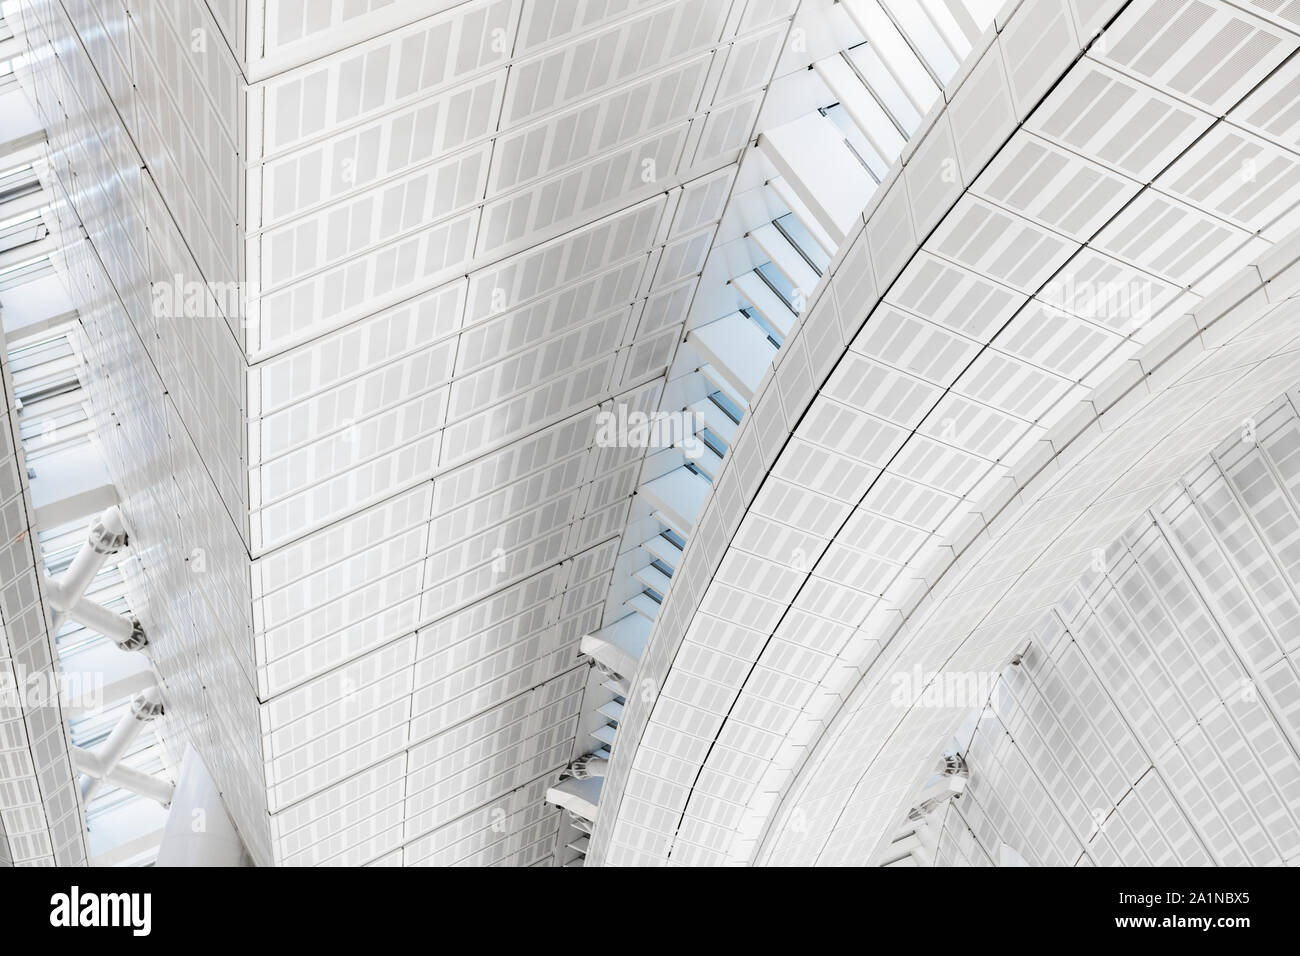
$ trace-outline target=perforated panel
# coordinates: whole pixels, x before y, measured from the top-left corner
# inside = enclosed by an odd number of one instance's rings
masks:
[[[84,49],[56,4],[33,3],[39,38],[59,49],[34,84],[47,109],[54,181],[97,180],[115,201],[73,189],[66,218],[84,223],[97,257],[78,264],[93,398],[124,427],[108,431],[105,450],[135,531],[155,555],[132,584],[145,625],[169,648],[157,662],[184,741],[203,750],[259,863],[461,862],[531,864],[557,858],[558,815],[541,805],[539,784],[587,747],[580,724],[590,669],[576,654],[580,638],[598,628],[645,449],[604,449],[594,439],[601,407],[655,408],[793,9],[776,3],[736,12],[711,0],[553,4],[482,0],[466,4],[276,2],[216,5],[188,0],[130,17],[122,49],[87,32]],[[83,128],[102,142],[111,162],[77,140]]]
[[[1119,532],[1141,490],[1169,477],[1207,427],[1186,422],[1193,407],[1243,374],[1225,351],[1223,380],[1204,373],[1205,391],[1128,392],[1143,369],[1132,359],[1219,286],[1262,258],[1268,243],[1224,217],[1223,200],[1183,182],[1203,134],[1230,137],[1221,117],[1294,48],[1288,35],[1225,4],[1204,5],[1222,31],[1244,30],[1241,43],[1283,50],[1277,59],[1229,58],[1214,87],[1173,85],[1182,49],[1168,40],[1126,55],[1140,29],[1122,18],[1089,50],[1052,54],[1058,77],[1017,77],[1006,91],[1020,8],[949,99],[946,118],[963,183],[976,179],[926,237],[935,190],[907,197],[937,166],[923,139],[904,172],[867,209],[864,226],[832,269],[833,310],[820,288],[766,389],[759,389],[709,501],[698,519],[691,549],[669,593],[640,670],[662,689],[650,703],[631,701],[619,734],[639,741],[629,757],[617,750],[603,800],[618,799],[617,815],[598,824],[591,853],[607,863],[864,862],[930,750],[960,721],[960,711],[909,706],[925,687],[925,674],[948,664],[962,673],[989,669],[990,642],[1005,649],[1030,610],[1046,607],[1086,561],[1087,540]],[[1106,461],[1123,479],[1098,482],[1101,464],[1079,469],[1040,510],[1021,510],[1020,537],[1011,539],[997,515],[1079,431],[1075,421],[1111,408],[1123,416],[1156,393],[1168,418],[1134,430]],[[791,349],[816,326],[846,320],[852,347],[810,380]],[[744,680],[692,664],[703,647],[723,651],[749,667]],[[940,605],[923,600],[970,546],[983,563],[958,562]],[[1275,394],[1294,370],[1293,356],[1277,357],[1266,377]],[[1049,92],[1017,130],[1015,110],[1033,87]],[[883,370],[854,356],[885,362],[900,377],[878,392],[870,384]],[[854,686],[857,701],[836,718],[831,738],[807,755]],[[890,692],[916,668],[904,708],[889,705]],[[1165,453],[1129,470],[1136,448],[1155,444]],[[1234,198],[1267,204],[1272,188],[1256,184]],[[809,654],[804,670],[786,669],[793,646]],[[1072,525],[1078,513],[1100,497],[1094,521]],[[1263,381],[1231,404],[1265,400]],[[1120,775],[1097,767],[1118,802]],[[886,528],[911,531],[894,550]],[[1176,442],[1164,422],[1187,423]],[[869,261],[878,291],[860,279]],[[734,495],[748,507],[720,505]],[[984,544],[995,530],[1002,549]]]

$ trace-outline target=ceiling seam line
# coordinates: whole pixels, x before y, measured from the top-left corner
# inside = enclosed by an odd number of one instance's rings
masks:
[[[1088,51],[1093,43],[1107,30],[1123,12],[1128,9],[1129,5],[1126,1],[1124,6],[1116,13],[1102,30],[1090,41],[1088,43],[1080,53],[1078,57],[1063,71],[1060,78],[1058,78],[1057,83],[1053,85],[1052,89],[1054,89],[1075,67],[1080,60],[1084,59]],[[1265,82],[1281,69],[1288,62],[1300,52],[1300,47],[1289,56],[1285,59],[1270,71],[1269,75],[1260,80],[1252,89],[1247,91],[1243,96],[1239,98],[1237,102],[1232,105],[1227,112],[1230,112],[1240,106],[1242,102],[1254,92],[1259,86]],[[1152,181],[1158,178],[1169,170],[1172,166],[1175,163],[1185,155],[1188,149],[1195,145],[1195,143],[1200,141],[1208,132],[1216,126],[1219,121],[1217,119],[1214,124],[1213,122],[1210,127],[1205,131],[1184,150],[1172,159],[1159,171],[1152,177]],[[1048,94],[1049,96],[1052,90],[1050,88],[1047,94],[1046,94],[1036,103],[1034,108],[1030,110],[1026,117],[1031,116],[1044,101]],[[855,793],[858,787],[861,786],[862,781],[866,779],[866,775],[867,771],[864,770],[858,781],[853,788],[852,793]],[[837,817],[837,821],[836,824],[833,824],[829,832],[833,832],[834,828],[838,825],[838,819],[842,818],[844,807],[841,807],[840,813]],[[910,620],[911,615],[907,615],[909,616],[896,628],[894,633],[897,634],[900,629],[906,624],[907,620]],[[825,844],[823,844],[822,850],[819,851],[817,855],[817,859],[820,859],[821,854],[825,849]],[[950,654],[947,660],[951,660],[953,655],[958,651],[955,648],[953,654]],[[862,680],[860,679],[854,689],[856,690],[858,686],[861,686]],[[902,719],[900,719],[899,725],[900,727],[902,723]],[[1109,221],[1107,224],[1103,224],[1102,228],[1109,224]],[[1070,260],[1067,260],[1065,264],[1067,265]],[[1140,192],[1136,195],[1140,195],[1143,193]],[[1002,147],[1005,148],[1005,142]],[[851,801],[852,797],[850,796],[849,800]],[[985,617],[986,617],[988,612],[986,612]],[[1143,192],[1144,190],[1150,186],[1144,188]],[[943,573],[946,573],[946,568],[945,570]],[[1078,251],[1074,254],[1077,255]],[[984,619],[982,616],[981,621]],[[978,623],[974,626],[977,627]],[[1008,137],[1008,143],[1010,138]],[[1134,200],[1130,200],[1130,204],[1131,202]],[[1080,249],[1086,247],[1086,245]],[[1071,259],[1074,257],[1071,255]],[[1041,286],[1039,291],[1041,292]],[[845,805],[847,807],[847,801]],[[772,818],[769,818],[769,822]],[[1126,72],[1124,75],[1127,76]],[[1112,222],[1114,217],[1112,217]],[[1094,232],[1094,237],[1096,234]],[[1133,198],[1136,199],[1136,196]],[[784,800],[781,802],[784,803]],[[1120,211],[1122,212],[1122,208]],[[942,578],[942,574],[940,575]],[[827,729],[829,730],[829,726]],[[987,163],[986,166],[987,169]]]

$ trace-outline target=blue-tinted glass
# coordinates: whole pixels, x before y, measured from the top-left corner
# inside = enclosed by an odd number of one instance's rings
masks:
[[[742,307],[739,311],[757,325],[763,332],[771,344],[780,349],[783,340],[779,333],[775,330],[757,310]]]
[[[687,461],[684,466],[693,473],[703,478],[711,484],[713,479],[704,471],[692,462]]]
[[[720,390],[712,393],[708,396],[734,423],[739,424],[745,412]]]
[[[792,283],[770,261],[764,263],[757,268],[758,272],[786,303],[794,311],[792,303],[795,301],[796,291]]]
[[[819,276],[823,274],[829,265],[831,258],[791,212],[774,220],[774,224],[799,252]]]
[[[878,183],[887,175],[889,164],[882,160],[878,154],[858,128],[841,104],[837,103],[825,108],[820,111],[836,125],[844,137],[843,141],[846,147],[874,180]]]
[[[724,457],[727,446],[717,435],[708,428],[703,428],[696,434],[704,443],[707,447],[720,457]]]

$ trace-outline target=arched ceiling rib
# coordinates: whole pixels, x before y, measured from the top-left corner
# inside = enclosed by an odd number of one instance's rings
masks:
[[[897,829],[875,861],[888,865],[1278,865],[1300,856],[1300,630],[1300,579],[1292,546],[1300,529],[1300,501],[1297,497],[1300,422],[1294,389],[1238,423],[1210,452],[1152,498],[1117,539],[1098,551],[1085,574],[1062,589],[1057,602],[1032,627],[1020,629],[1014,658],[998,672],[941,671],[931,676],[919,704],[963,715],[946,751],[959,756],[967,783],[960,797],[945,801],[942,794],[907,800],[897,814]],[[847,805],[839,826],[862,817],[858,808]]]
[[[925,587],[904,626],[893,635],[887,655],[859,682],[782,805],[760,859],[772,863],[866,861],[896,805],[886,806],[892,798],[905,799],[903,781],[882,769],[921,765],[907,762],[940,740],[962,717],[949,709],[891,703],[890,674],[975,673],[997,668],[1020,644],[1063,586],[1094,563],[1097,554],[1186,467],[1228,431],[1244,429],[1267,396],[1285,388],[1300,372],[1296,262],[1293,258],[1272,281],[1268,299],[1257,273],[1245,299],[1240,284],[1217,305],[1228,310],[1219,315],[1202,306],[1195,326],[1181,328],[1139,355],[1135,373],[1119,373],[1096,398],[1095,411],[1070,424],[1073,442],[1064,433],[1054,442],[1064,449],[1027,482],[950,567],[935,567],[928,576],[943,575],[938,588]],[[1286,255],[1295,256],[1297,241],[1291,239]]]
[[[1297,158],[1283,112],[1300,38],[1278,17],[1270,22],[1227,4],[1134,2],[1096,5],[1022,3],[998,26],[869,206],[858,235],[843,247],[760,390],[704,510],[637,674],[660,690],[651,703],[629,701],[590,854],[606,862],[719,862],[752,860],[790,779],[841,704],[884,648],[897,655],[900,631],[957,555],[966,553],[1048,463],[1053,469],[1085,447],[1070,429],[1104,410],[1106,427],[1176,369],[1149,365],[1219,318],[1235,298],[1198,302],[1248,263],[1277,261],[1269,246],[1287,231],[1290,208]],[[931,639],[939,649],[976,626],[981,615],[974,590]],[[1211,172],[1227,139],[1248,171],[1229,194]],[[1266,366],[1268,387],[1241,415],[1295,379],[1285,353]],[[809,806],[829,797],[855,765],[834,762]],[[1185,60],[1198,54],[1234,65],[1200,80]],[[1178,18],[1194,27],[1176,52],[1158,41]],[[1018,558],[1012,550],[983,570],[993,581]],[[1026,580],[1041,582],[1062,569],[1036,564]]]

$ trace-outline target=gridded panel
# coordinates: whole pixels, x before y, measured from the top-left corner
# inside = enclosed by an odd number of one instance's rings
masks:
[[[217,24],[236,49],[251,36],[249,109],[220,83],[241,66],[222,43],[206,59],[183,50],[201,2],[150,16],[140,64],[158,63],[158,76],[130,76],[131,57],[86,32],[98,63],[76,55],[54,64],[59,91],[90,90],[104,150],[69,137],[54,166],[145,197],[143,215],[115,222],[117,207],[92,191],[76,198],[109,275],[89,274],[82,302],[125,300],[127,316],[86,308],[92,330],[138,322],[148,355],[116,336],[95,335],[90,368],[114,370],[99,383],[114,407],[132,399],[123,366],[162,378],[141,416],[122,416],[123,440],[108,452],[144,535],[203,544],[205,593],[170,564],[140,575],[157,632],[199,634],[161,659],[173,701],[216,774],[259,861],[301,864],[392,862],[425,833],[411,824],[423,786],[406,785],[430,736],[506,706],[528,721],[557,702],[537,688],[560,686],[568,709],[547,729],[535,767],[523,767],[513,740],[502,754],[531,798],[513,806],[508,839],[490,841],[447,862],[538,864],[554,855],[558,815],[542,807],[536,785],[571,758],[587,668],[572,669],[578,640],[597,626],[644,450],[594,448],[592,414],[601,403],[656,401],[737,169],[717,162],[683,191],[674,223],[663,195],[626,209],[623,197],[745,144],[792,10],[777,3],[740,14],[731,68],[715,55],[729,11],[709,1],[547,5],[483,1],[416,18],[405,4],[306,6],[290,1],[257,6],[257,22],[243,25],[239,8],[216,10]],[[220,323],[180,323],[150,310],[150,275],[231,281],[201,303]],[[482,809],[482,790],[438,795],[438,828]],[[247,133],[248,181],[202,136]],[[252,209],[209,210],[206,180],[233,168],[241,178],[217,194],[248,199]],[[140,82],[147,115],[100,93],[92,64],[124,98]],[[716,110],[700,96],[715,60],[727,106]],[[159,467],[134,464],[130,446],[168,448]],[[222,224],[247,219],[249,238],[226,249]],[[497,764],[480,763],[467,780],[497,776]],[[118,173],[148,167],[143,185]],[[218,632],[199,625],[212,615],[227,622]],[[252,581],[238,568],[253,553]],[[133,138],[150,155],[132,159]],[[179,608],[159,596],[186,594]]]
[[[1116,533],[1189,447],[1204,447],[1206,426],[1190,422],[1192,388],[1164,402],[1161,419],[1110,450],[1095,472],[1073,474],[1073,484],[994,555],[974,539],[988,523],[1019,513],[1015,494],[1076,436],[1061,434],[1066,420],[1087,420],[1089,388],[1110,381],[1093,399],[1100,412],[1128,390],[1114,373],[1173,318],[1261,252],[1265,245],[1225,220],[1206,194],[1186,202],[1144,185],[1191,147],[1232,104],[1209,99],[1212,89],[1162,91],[1109,64],[1061,56],[1069,70],[986,172],[916,253],[906,245],[934,212],[907,194],[929,170],[923,144],[912,157],[920,171],[879,198],[832,278],[838,312],[868,314],[850,352],[811,404],[799,400],[806,367],[791,348],[819,317],[815,308],[785,346],[768,386],[778,387],[779,413],[759,418],[775,402],[765,394],[731,454],[748,474],[770,470],[748,511],[707,503],[695,530],[704,540],[686,558],[712,580],[669,593],[656,634],[671,646],[649,649],[641,667],[670,686],[673,704],[632,710],[642,752],[702,767],[690,793],[659,785],[635,756],[629,769],[618,758],[607,788],[623,784],[617,820],[596,834],[609,861],[719,862],[729,851],[744,860],[758,850],[769,809],[751,795],[797,788],[802,754],[777,761],[771,736],[794,731],[783,708],[796,709],[806,688],[742,687],[737,698],[676,676],[669,663],[691,645],[705,614],[762,636],[792,606],[861,630],[850,656],[866,669],[881,639],[901,634],[902,653],[933,667],[960,646],[961,662],[990,664],[989,641],[1003,648],[1086,567],[1089,537]],[[797,808],[815,816],[822,801],[852,808],[831,838],[833,821],[772,835],[768,843],[833,864],[860,857],[882,807],[899,804],[895,766],[941,715],[881,707],[886,680],[878,673],[858,687],[859,707],[834,729],[834,758],[804,769],[818,793]],[[1059,846],[1074,861],[1148,863],[1190,850],[1185,828],[1176,842],[1139,839],[1152,832],[1152,806],[1128,796],[1151,771],[1130,742],[1112,752],[1113,729],[1084,728],[1068,705],[1040,742],[1056,769],[1054,799],[1069,800],[1077,827]],[[1210,715],[1223,673],[1173,676],[1161,661],[1201,661],[1158,629],[1145,583],[1123,576],[1124,591],[1101,596],[1081,630],[1104,657],[1105,680],[1137,674],[1125,687],[1147,707],[1138,740],[1162,753],[1197,731],[1196,714]],[[934,533],[956,553],[976,549],[959,570],[969,611],[950,601],[941,619],[924,599],[952,560],[936,548],[915,563],[914,578],[848,555],[836,540],[852,481],[864,485],[863,511]],[[880,425],[862,415],[875,399],[856,353],[952,389],[877,476],[844,469],[853,449],[872,449]],[[987,93],[976,105],[963,84],[947,108],[963,170],[993,156],[998,107],[1011,108],[1000,63],[978,67],[968,84]],[[789,585],[766,566],[734,558],[736,550],[780,560],[747,524],[757,518],[810,532],[811,561],[786,557],[789,568],[812,573],[789,602]],[[1058,684],[1030,690],[1015,704],[1018,722],[1044,719],[1064,692]],[[855,286],[865,274],[887,290],[875,310]],[[1094,525],[1080,524],[1076,505],[1107,496]],[[1119,30],[1095,45],[1095,57],[1110,55],[1125,38]],[[1131,468],[1137,449],[1159,443],[1162,457]],[[1163,213],[1171,217],[1136,247],[1131,238]],[[911,350],[894,331],[905,328],[934,347]],[[767,769],[748,768],[723,746],[754,756]],[[862,593],[864,580],[885,591],[879,606]],[[1117,422],[1146,395],[1129,393]],[[859,555],[874,557],[874,541],[857,539]],[[700,739],[730,768],[698,754]],[[1141,644],[1144,625],[1152,628],[1158,650]],[[1219,3],[1212,10],[1230,21],[1240,12]],[[1078,742],[1059,748],[1066,721]],[[1124,477],[1112,491],[1104,477],[1114,468]],[[1177,239],[1187,261],[1169,259]],[[781,421],[799,424],[787,442]],[[973,632],[985,614],[998,624]],[[925,625],[898,627],[914,613]],[[843,685],[821,691],[842,700]],[[1176,421],[1185,433],[1164,440]],[[1109,632],[1126,635],[1117,650]]]
[[[978,345],[965,337],[883,303],[876,311],[850,348],[856,351],[903,371],[940,385],[951,382],[978,352]]]
[[[471,277],[466,316],[468,321],[478,321],[497,311],[525,303],[540,295],[594,274],[606,266],[650,248],[654,229],[662,212],[663,200],[657,199],[639,205],[571,235],[510,258],[500,264],[476,273]]]
[[[789,29],[788,24],[783,23],[768,30],[742,39],[731,45],[714,98],[715,102],[723,102],[765,85],[775,69]]]
[[[722,106],[711,111],[704,121],[704,129],[695,154],[691,161],[692,165],[699,166],[737,152],[744,145],[754,126],[762,101],[762,95],[752,95],[733,104]]]
[[[1022,130],[1000,152],[973,187],[972,191],[1010,210],[1080,241],[1086,241],[1139,191],[1140,184]]]
[[[1110,331],[1034,300],[1021,310],[1001,332],[995,342],[997,349],[1066,378],[1083,379],[1094,375],[1100,364],[1109,369],[1113,364],[1112,355],[1120,344],[1119,336]]]
[[[968,194],[960,200],[952,212],[937,229],[929,248],[980,275],[986,276],[1027,293],[1031,293],[1059,268],[1074,250],[1075,245],[1060,237]]]
[[[345,259],[354,259],[370,248],[388,244],[412,231],[450,218],[474,204],[483,194],[488,158],[488,148],[479,146],[451,159],[435,163],[375,189],[356,194],[345,201],[335,201],[326,212],[262,233],[260,267],[262,288],[266,293],[301,278],[308,272],[330,267]]]
[[[1232,258],[1250,238],[1247,232],[1224,223],[1183,203],[1148,190],[1136,199],[1097,236],[1093,244],[1098,250],[1135,265],[1176,285],[1191,286],[1228,260],[1232,263],[1229,272],[1245,264],[1244,260]]]
[[[607,157],[512,197],[486,206],[477,252],[483,254],[538,232],[543,232],[625,194],[647,181],[646,176],[675,171],[688,127],[682,126],[660,136],[628,147]]]
[[[597,26],[604,20],[631,13],[660,4],[664,0],[575,0],[575,2],[561,6],[526,4],[523,12],[517,41],[519,53],[527,53],[540,46],[564,40],[583,30]]]
[[[251,304],[250,349],[261,351],[282,348],[333,329],[372,312],[376,304],[392,302],[446,280],[461,272],[472,255],[472,243],[479,212],[473,209],[361,254],[357,259],[342,262],[268,294]]]
[[[955,146],[946,117],[936,123],[916,149],[905,168],[908,198],[911,203],[917,232],[924,236],[942,216],[961,192],[962,184],[955,165]]]
[[[955,388],[959,391],[995,408],[1003,409],[1027,421],[1036,421],[1041,410],[1049,409],[1069,388],[1070,384],[1067,380],[1038,366],[996,351],[986,351],[978,357]]]
[[[1036,296],[1042,301],[1094,324],[1123,335],[1130,335],[1144,328],[1180,298],[1180,286],[1154,276],[1110,255],[1085,247],[1066,264]]]
[[[914,258],[886,298],[917,315],[954,330],[977,342],[986,343],[1024,301],[1024,295],[974,272],[959,267],[923,250]]]
[[[1166,88],[1215,115],[1221,115],[1265,77],[1300,44],[1296,37],[1225,3],[1196,0],[1140,0],[1127,6],[1107,32],[1117,38],[1103,45],[1100,58],[1137,76],[1157,87]]]
[[[136,29],[130,30],[132,76],[138,108],[125,114],[134,121],[132,131],[154,178],[209,282],[235,281],[239,258],[237,225],[240,214],[241,177],[237,126],[238,72],[226,56],[208,56],[192,47],[217,40],[203,5],[187,3],[166,6],[151,4],[143,9]],[[97,123],[100,136],[115,135],[114,123]],[[96,83],[77,82],[76,87],[89,96]]]
[[[536,124],[507,132],[498,137],[490,185],[493,192],[514,188],[570,166],[587,157],[623,145],[691,115],[699,98],[711,57],[701,56],[606,96],[582,104]]]
[[[1031,4],[1002,31],[999,38],[1009,82],[1020,116],[1054,84],[1062,69],[1074,56],[1079,46],[1072,15],[1073,4]]]
[[[1273,72],[1237,104],[1229,114],[1232,122],[1293,150],[1300,146],[1300,108],[1295,103],[1300,90],[1300,63],[1292,58]]]
[[[1162,499],[1158,515],[1146,514],[1123,533],[1120,546],[1107,549],[1103,571],[1087,574],[1019,657],[1020,665],[1002,671],[1007,690],[989,703],[1010,736],[999,734],[987,713],[966,755],[972,774],[969,796],[943,826],[956,828],[946,841],[966,840],[964,852],[996,859],[1004,843],[1031,862],[1049,851],[1058,864],[1138,865],[1261,864],[1295,859],[1297,824],[1293,794],[1300,771],[1291,712],[1293,670],[1269,635],[1291,634],[1298,581],[1280,576],[1279,550],[1290,534],[1270,540],[1261,529],[1286,514],[1288,528],[1300,511],[1281,496],[1276,459],[1265,450],[1274,442],[1286,461],[1297,418],[1287,399],[1250,419],[1259,444],[1232,436]],[[1059,821],[1056,837],[1035,828],[1049,816]],[[1003,812],[1006,804],[1030,798],[1021,812]],[[1068,846],[1065,860],[1054,855]]]
[[[1251,232],[1266,230],[1267,234],[1280,238],[1290,233],[1296,226],[1294,208],[1300,200],[1300,162],[1294,154],[1270,142],[1224,124],[1219,124],[1182,156],[1159,178],[1158,187]]]
[[[505,78],[498,72],[389,112],[360,125],[351,125],[300,148],[263,161],[260,170],[263,186],[261,221],[266,227],[324,203],[348,197],[391,177],[407,173],[425,164],[430,157],[455,153],[491,132],[492,105],[500,100]]]
[[[1259,689],[1241,675],[1230,633],[1214,625],[1194,578],[1171,550],[1158,525],[1143,520],[1126,534],[1127,549],[1099,582],[1095,575],[1082,582],[1087,618],[1062,608],[1020,657],[1020,666],[1003,671],[1007,697],[994,692],[990,707],[1011,730],[1011,737],[996,734],[987,714],[967,752],[974,809],[963,800],[958,816],[994,860],[1003,842],[1031,860],[1054,843],[1025,829],[1025,822],[1061,813],[1074,831],[1073,849],[1057,865],[1089,860],[1104,865],[1195,865],[1215,861],[1264,863],[1295,855],[1297,834],[1290,794],[1300,776],[1294,749],[1285,742],[1285,725],[1260,702]],[[1021,814],[991,817],[1007,793],[1033,793],[1038,779],[1048,785]],[[1032,772],[1028,779],[1013,775],[1012,766],[1027,762]],[[1072,782],[1064,789],[1052,788],[1065,767]],[[1224,529],[1222,542],[1242,540]],[[1259,463],[1262,453],[1257,450],[1244,457]],[[1237,674],[1216,673],[1227,662]],[[1250,813],[1240,800],[1249,791]],[[1009,749],[1024,755],[1008,762]],[[1039,647],[1054,646],[1050,658]],[[1044,708],[1032,703],[1041,694]]]
[[[375,381],[387,364],[405,362],[427,363],[431,383],[442,383],[437,370],[442,368],[449,345],[454,346],[455,340],[448,337],[459,329],[463,313],[465,283],[457,282],[414,298],[393,309],[381,311],[335,335],[303,346],[250,370],[250,387],[262,415],[269,416],[292,409],[295,404],[308,398],[335,395],[345,387],[357,388],[359,382]]]
[[[719,39],[726,10],[705,0],[686,0],[631,19],[623,24],[564,45],[555,51],[514,64],[502,116],[502,128],[507,128],[552,109],[598,93],[618,83],[635,77],[658,64],[659,51],[671,50],[678,55],[693,52]]]
[[[0,418],[0,482],[3,486],[0,523],[10,543],[0,555],[0,689],[5,701],[0,727],[0,849],[6,866],[85,865],[89,851],[70,757],[67,721],[60,705],[30,698],[29,688],[58,685],[57,666],[40,590],[27,497],[31,493],[25,478],[25,459],[15,446],[11,413]],[[6,408],[14,408],[11,376],[6,367],[3,389]]]
[[[405,25],[379,5],[343,49],[254,85],[250,193],[263,212],[253,242],[222,264],[225,219],[207,217],[199,162],[222,172],[170,118],[142,120],[156,151],[140,164],[123,136],[103,136],[114,166],[156,171],[163,201],[148,219],[151,230],[170,231],[173,212],[202,267],[241,276],[243,255],[261,300],[247,324],[228,314],[217,336],[171,335],[158,368],[169,394],[150,423],[123,425],[141,446],[174,429],[166,498],[140,492],[157,474],[134,475],[114,452],[142,512],[185,514],[189,500],[215,504],[223,586],[175,615],[193,625],[211,613],[201,602],[239,602],[239,541],[210,490],[215,483],[241,526],[251,504],[257,526],[248,539],[266,577],[252,625],[232,614],[214,677],[275,684],[272,702],[295,700],[259,744],[244,730],[253,699],[191,698],[222,705],[201,733],[235,741],[221,775],[272,785],[274,857],[294,863],[412,861],[447,846],[446,862],[543,861],[556,824],[527,792],[571,757],[585,674],[563,668],[577,638],[599,622],[600,593],[624,526],[640,457],[591,447],[591,413],[628,383],[661,374],[670,360],[735,169],[684,191],[671,223],[663,197],[587,222],[644,182],[636,166],[648,155],[660,171],[705,164],[744,146],[781,44],[788,2],[726,6],[694,2],[542,5],[479,1]],[[789,464],[754,516],[806,525],[826,539],[849,514],[898,517],[912,527],[935,528],[956,500],[941,471],[979,467],[931,429],[879,485],[878,512],[854,509],[854,495],[874,477],[860,455],[882,462],[921,406],[973,360],[1060,257],[1042,208],[1021,219],[985,202],[1007,246],[991,252],[966,242],[913,263],[947,270],[932,287],[907,272],[851,353],[875,369],[857,391],[844,373],[827,384],[826,405],[878,404],[880,417],[808,417],[807,463]],[[722,623],[707,637],[761,663],[702,783],[698,818],[682,829],[682,861],[708,858],[754,789],[743,755],[773,755],[822,673],[864,658],[859,641],[840,664],[798,659],[796,643],[771,641],[769,659],[723,621],[731,613],[758,627],[778,604],[745,590],[757,581],[789,601],[791,576],[754,556],[727,566],[732,590],[707,599]],[[974,367],[974,378],[1006,376],[1009,394],[964,389],[947,400],[952,420],[982,437],[970,450],[990,456],[1007,441],[1005,411],[1034,421],[1076,362],[1095,362],[1108,333],[1071,321],[1059,338],[1013,322]],[[994,134],[1028,81],[1005,73],[995,50],[960,91],[955,146],[972,170],[1001,142]],[[867,613],[848,580],[890,588],[893,560],[839,547],[797,600],[839,635]],[[332,47],[358,8],[308,9],[284,0],[262,25],[275,55]],[[141,230],[112,222],[112,204],[81,197],[90,231],[125,302],[142,300],[130,258],[152,255]],[[644,775],[630,793],[629,824],[659,828],[670,789]],[[940,356],[900,352],[890,321],[935,322]],[[673,720],[696,731],[717,701],[677,685]],[[249,375],[202,377],[209,355],[223,363],[232,343],[246,344],[256,360]],[[758,406],[751,429],[766,444],[785,440],[776,393]],[[207,388],[249,425],[248,438],[203,421]],[[335,693],[343,673],[359,683],[342,705],[317,718],[296,708]],[[511,825],[499,841],[469,823],[501,800]],[[75,145],[57,168],[109,173],[93,150]],[[711,68],[722,107],[686,123]],[[68,88],[96,83],[79,56],[57,68]],[[722,519],[705,515],[696,552],[726,540]],[[230,790],[263,830],[257,792],[241,783]],[[1103,836],[1123,854],[1138,817]],[[781,366],[809,378],[802,353],[791,347]],[[900,187],[895,226],[907,234],[910,208]],[[745,34],[714,58],[726,22]],[[183,41],[186,22],[179,14],[161,27]],[[218,22],[229,32],[240,13],[221,7]],[[877,265],[902,243],[871,249]],[[244,499],[244,456],[256,471]],[[305,574],[315,548],[328,562]],[[216,447],[217,475],[201,468]],[[385,546],[358,547],[379,532]]]
[[[674,214],[673,231],[674,235],[691,232],[701,226],[721,219],[734,177],[728,168],[695,180],[685,186],[681,199]]]
[[[1147,182],[1212,124],[1212,117],[1152,88],[1142,85],[1087,57],[1071,70],[1026,123],[1026,128],[1118,170],[1141,182]]]
[[[335,127],[375,116],[504,60],[509,52],[493,32],[507,29],[514,14],[514,0],[478,0],[472,6],[437,16],[284,74],[257,88],[259,98],[264,100],[263,150],[268,155],[308,141]]]
[[[1000,49],[991,46],[981,56],[952,99],[953,108],[949,116],[954,136],[959,163],[968,181],[974,178],[999,148],[1014,126],[1015,114]]]

